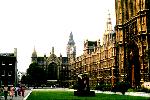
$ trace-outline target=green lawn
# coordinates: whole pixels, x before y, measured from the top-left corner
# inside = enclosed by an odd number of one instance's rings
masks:
[[[74,96],[73,92],[63,91],[33,91],[30,95],[27,100],[150,100],[150,98],[146,97],[132,96],[121,95],[113,94],[101,94],[103,93],[99,94],[101,93],[96,94],[96,96],[94,97],[82,97]]]

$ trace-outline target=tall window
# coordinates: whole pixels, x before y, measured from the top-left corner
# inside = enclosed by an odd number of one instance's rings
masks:
[[[130,6],[131,16],[130,17],[134,16],[133,15],[133,1],[130,1]]]
[[[8,76],[12,76],[12,71],[9,71],[8,74]]]
[[[4,71],[3,69],[2,74],[1,76],[5,76],[5,69]]]
[[[5,66],[5,62],[2,62],[2,66]]]
[[[145,2],[144,4],[145,0],[142,0],[141,3],[141,9],[143,10],[145,8],[144,6]]]

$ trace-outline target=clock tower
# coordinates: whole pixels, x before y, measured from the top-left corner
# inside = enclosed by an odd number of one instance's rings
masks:
[[[73,39],[73,35],[71,31],[69,38],[69,40],[67,46],[67,55],[69,62],[72,60],[74,60],[76,56],[76,48],[75,43]]]

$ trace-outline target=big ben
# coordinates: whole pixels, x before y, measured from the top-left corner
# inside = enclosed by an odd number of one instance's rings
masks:
[[[115,26],[116,32],[116,36],[117,48],[118,52],[117,54],[119,70],[119,81],[122,81],[129,82],[132,87],[135,87],[140,85],[140,83],[148,81],[150,81],[150,69],[149,64],[150,66],[150,60],[145,57],[150,55],[147,53],[146,52],[150,50],[150,0],[115,0],[116,20],[116,28]]]
[[[71,31],[69,38],[69,40],[67,46],[67,55],[69,63],[71,63],[73,60],[74,62],[74,60],[76,56],[76,48],[75,43],[73,39],[73,35]]]

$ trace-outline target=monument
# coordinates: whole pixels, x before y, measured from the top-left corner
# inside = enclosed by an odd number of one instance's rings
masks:
[[[77,91],[74,91],[74,96],[95,96],[95,92],[94,91],[90,91],[89,82],[89,77],[87,73],[83,73],[85,74],[79,74],[78,77],[77,85],[78,83]]]

